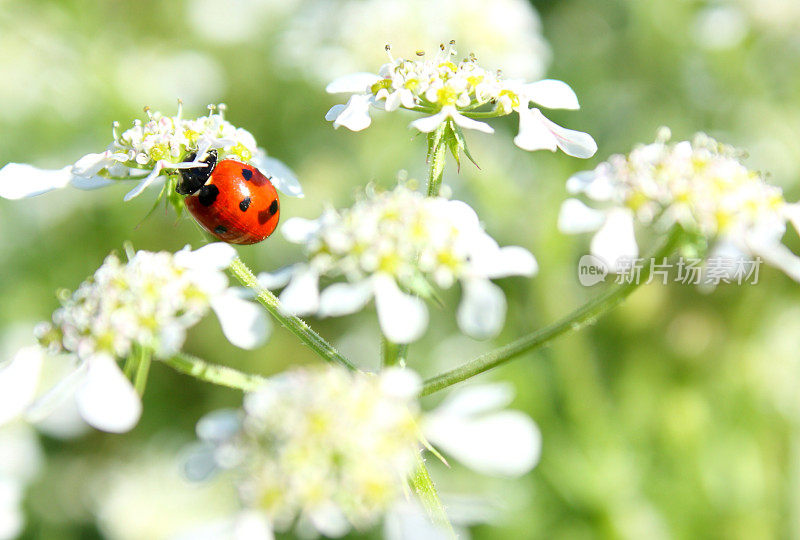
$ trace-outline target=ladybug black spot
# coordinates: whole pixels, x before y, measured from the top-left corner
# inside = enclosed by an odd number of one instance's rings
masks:
[[[270,203],[269,210],[270,214],[275,215],[278,211],[278,200],[274,199],[271,204]]]
[[[242,170],[242,175],[245,180],[248,181],[252,178],[253,174],[251,170],[244,168]]]
[[[214,203],[216,199],[219,194],[219,190],[216,185],[211,184],[209,185],[205,185],[200,188],[198,198],[200,203],[204,206],[210,206]]]
[[[268,208],[258,213],[258,219],[259,223],[263,225],[265,223],[275,215],[278,211],[278,203],[277,199],[274,199]]]
[[[239,204],[239,207],[242,212],[246,212],[248,209],[251,203],[251,197],[247,196],[249,197],[245,197]]]
[[[214,233],[219,234],[223,234],[227,232],[227,228],[224,226],[220,225],[216,227],[215,226]]]
[[[210,150],[202,161],[207,164],[207,167],[196,167],[188,169],[180,169],[181,179],[176,186],[175,190],[178,194],[185,195],[189,195],[195,193],[207,182],[215,167],[217,162],[217,154],[215,150]],[[192,153],[183,161],[190,162],[195,160],[196,154]]]

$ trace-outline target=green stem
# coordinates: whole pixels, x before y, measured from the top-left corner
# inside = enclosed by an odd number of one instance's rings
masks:
[[[136,369],[134,381],[134,386],[139,396],[143,396],[145,391],[147,381],[151,362],[151,356],[150,351],[142,348],[138,353],[138,363]]]
[[[496,111],[465,111],[462,115],[472,118],[494,118],[498,117],[505,116],[505,114],[501,114]]]
[[[208,363],[196,357],[181,353],[162,362],[179,372],[209,383],[249,392],[259,388],[266,380],[263,376],[244,373],[232,368]]]
[[[524,336],[500,348],[480,356],[449,371],[433,377],[425,381],[420,395],[428,395],[453,385],[498,366],[524,353],[541,348],[560,335],[579,329],[609,311],[623,301],[641,284],[647,281],[652,271],[652,260],[670,256],[680,243],[682,231],[676,227],[669,235],[661,247],[652,256],[646,257],[638,280],[611,287],[607,290],[559,321]]]
[[[442,180],[445,161],[445,156],[447,148],[447,142],[443,134],[446,123],[441,125],[432,136],[428,156],[429,163],[428,186],[427,194],[430,198],[438,196],[440,191]]]
[[[295,316],[285,314],[281,308],[279,299],[271,292],[259,284],[255,275],[240,258],[236,258],[231,264],[229,269],[232,273],[242,284],[255,292],[257,300],[265,307],[270,314],[318,355],[327,361],[340,364],[352,370],[358,370],[355,366],[343,356],[330,344],[312,329],[301,319]]]
[[[418,496],[422,504],[432,521],[438,526],[451,538],[455,540],[456,536],[447,517],[445,510],[424,461],[420,453],[418,456],[418,462],[417,469],[411,479],[411,485]]]

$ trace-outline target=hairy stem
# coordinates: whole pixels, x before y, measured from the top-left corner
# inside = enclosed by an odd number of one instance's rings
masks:
[[[330,344],[312,329],[301,319],[295,316],[285,314],[281,308],[279,299],[271,292],[259,284],[255,275],[241,259],[237,257],[230,265],[229,270],[242,284],[255,292],[257,300],[263,305],[270,314],[318,355],[327,361],[340,364],[352,370],[358,370],[355,366],[343,356]]]
[[[624,300],[642,283],[646,282],[652,271],[652,260],[670,256],[680,243],[682,231],[676,228],[669,235],[661,247],[652,255],[646,258],[638,279],[631,282],[613,286],[603,293],[594,298],[559,321],[528,334],[500,348],[482,355],[451,370],[433,377],[425,381],[420,395],[428,395],[463,381],[500,365],[524,353],[539,349],[561,335],[581,328],[612,309]]]
[[[143,396],[144,394],[149,372],[151,361],[151,351],[141,348],[138,353],[138,363],[136,367],[134,382],[134,386],[139,396]]]
[[[389,367],[400,364],[400,365],[404,364],[406,359],[408,346],[405,344],[401,344],[395,343],[382,336],[381,341],[381,345],[382,367]]]
[[[230,367],[211,364],[193,356],[181,353],[162,362],[179,372],[188,375],[205,382],[240,390],[246,392],[255,390],[267,380],[263,377],[256,375],[244,373]]]

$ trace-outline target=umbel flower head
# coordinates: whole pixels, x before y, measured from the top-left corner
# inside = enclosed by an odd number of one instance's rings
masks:
[[[369,188],[365,197],[349,209],[340,211],[329,209],[317,220],[291,218],[281,229],[287,240],[304,245],[308,261],[272,275],[262,274],[264,286],[275,287],[289,283],[280,296],[286,310],[298,314],[316,314],[321,317],[346,315],[361,310],[374,296],[382,331],[389,341],[407,343],[419,338],[427,327],[428,313],[423,298],[431,298],[435,286],[445,290],[459,281],[464,294],[458,310],[458,323],[464,332],[479,338],[490,337],[499,331],[505,319],[506,303],[502,290],[490,279],[514,275],[532,276],[537,270],[535,258],[521,246],[500,247],[483,229],[474,210],[465,203],[440,197],[428,198],[402,184],[391,191],[379,193]],[[321,276],[342,277],[346,280],[330,285],[320,293],[319,280]]]
[[[600,209],[590,208],[576,198],[564,201],[559,218],[559,230],[568,233],[597,231],[592,241],[592,253],[604,260],[613,268],[621,266],[616,262],[636,258],[638,249],[634,233],[635,222],[662,232],[676,225],[720,251],[760,257],[780,268],[796,280],[800,280],[800,260],[781,243],[788,220],[797,228],[800,224],[800,205],[785,201],[780,188],[768,184],[760,174],[747,168],[742,162],[742,152],[721,143],[704,134],[695,135],[694,140],[670,143],[669,129],[663,127],[656,142],[635,148],[629,155],[615,155],[592,171],[579,173],[567,180],[567,190],[573,194],[581,194],[600,204]]]
[[[39,399],[28,411],[32,416],[43,416],[53,402],[74,392],[81,415],[89,423],[99,429],[115,432],[127,431],[135,425],[141,412],[139,397],[116,363],[135,354],[164,359],[178,352],[185,341],[186,331],[211,309],[217,314],[225,335],[233,344],[243,348],[253,348],[263,343],[269,331],[268,319],[256,305],[240,298],[236,289],[230,288],[224,270],[235,257],[235,250],[227,244],[215,243],[191,252],[188,248],[174,254],[139,251],[125,264],[114,255],[110,255],[92,277],[80,285],[74,293],[62,295],[62,307],[55,311],[52,322],[40,325],[35,332],[44,350],[23,349],[7,369],[0,371],[0,387],[15,388],[19,411],[23,413],[36,393],[22,390],[36,384],[43,353],[65,357],[75,364],[74,370],[48,394]],[[31,384],[15,384],[23,379]]]
[[[519,117],[519,133],[514,140],[515,144],[524,150],[560,149],[571,156],[589,158],[598,150],[595,142],[589,134],[563,128],[548,120],[536,105],[548,108],[579,109],[578,99],[572,89],[562,81],[546,80],[530,83],[520,80],[505,79],[500,73],[488,70],[478,65],[476,57],[471,55],[460,62],[456,59],[452,41],[449,47],[442,45],[439,53],[430,57],[419,51],[415,59],[393,58],[387,45],[390,61],[381,67],[378,74],[358,73],[339,78],[328,85],[327,92],[352,94],[346,105],[336,105],[329,110],[325,118],[333,123],[334,127],[344,126],[354,131],[363,130],[371,124],[370,107],[391,111],[402,108],[428,115],[410,123],[412,127],[424,133],[435,133],[439,129],[448,131],[457,145],[464,145],[461,128],[493,133],[493,128],[479,119],[503,116],[516,112]]]
[[[200,481],[218,469],[232,470],[249,519],[255,511],[265,517],[269,527],[283,532],[293,526],[307,535],[313,531],[332,537],[344,535],[352,526],[363,531],[392,511],[410,495],[408,483],[428,438],[470,467],[489,474],[515,476],[528,472],[539,461],[540,435],[533,421],[521,412],[500,410],[514,397],[506,386],[474,386],[451,396],[435,412],[422,414],[417,399],[421,379],[409,369],[389,368],[377,374],[349,371],[335,365],[296,369],[271,378],[260,390],[246,396],[243,411],[224,410],[209,414],[196,425],[201,442],[190,454],[185,468],[190,477]],[[439,536],[419,534],[416,538]]]
[[[134,181],[137,185],[124,196],[126,201],[136,196],[158,179],[168,179],[164,193],[178,203],[183,200],[174,192],[179,170],[209,166],[203,161],[210,150],[216,151],[218,159],[233,159],[255,166],[271,179],[276,188],[291,196],[302,196],[302,190],[293,173],[281,162],[268,156],[257,144],[252,134],[229,123],[224,117],[225,105],[209,106],[209,114],[195,119],[183,119],[180,102],[177,115],[171,117],[145,107],[147,120],[135,120],[132,127],[119,134],[117,121],[112,128],[113,140],[104,152],[87,154],[72,165],[56,170],[44,170],[26,164],[10,163],[0,169],[0,196],[11,200],[37,195],[69,185],[82,189],[91,189],[110,185],[118,181]]]

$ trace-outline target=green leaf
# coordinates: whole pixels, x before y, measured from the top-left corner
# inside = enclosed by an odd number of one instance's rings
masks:
[[[461,148],[468,159],[480,170],[480,167],[475,160],[471,154],[468,148],[464,134],[460,127],[456,125],[455,128],[456,137],[458,138]]]

